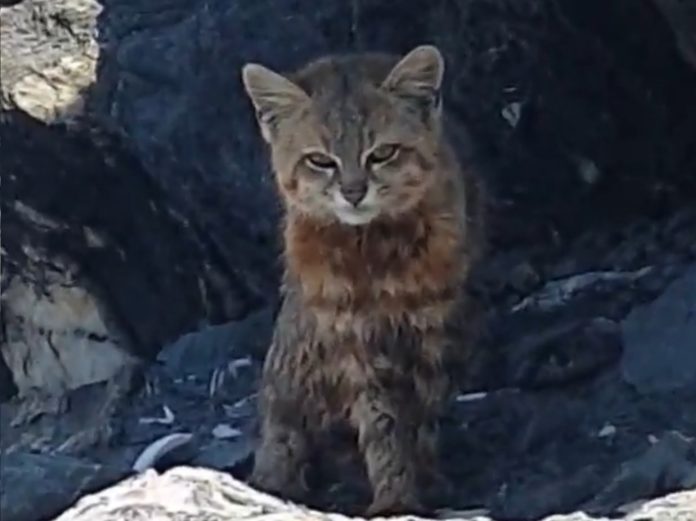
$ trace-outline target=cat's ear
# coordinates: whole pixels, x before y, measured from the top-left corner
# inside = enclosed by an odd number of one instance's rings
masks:
[[[434,106],[438,107],[445,66],[444,60],[437,47],[430,45],[423,45],[415,48],[403,57],[392,69],[382,84],[383,88],[399,96],[432,102]]]
[[[285,77],[259,64],[249,63],[242,68],[242,80],[246,91],[255,109],[257,119],[263,136],[266,141],[270,143],[277,122],[303,104],[309,102],[309,97],[305,91]]]

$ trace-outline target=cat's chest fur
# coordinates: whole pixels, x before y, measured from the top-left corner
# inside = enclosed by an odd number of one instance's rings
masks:
[[[462,277],[463,263],[461,256],[462,228],[454,213],[418,211],[407,217],[393,221],[387,220],[358,228],[339,225],[325,225],[299,218],[290,218],[285,231],[287,275],[299,286],[302,303],[318,317],[337,328],[356,329],[385,323],[398,324],[406,323],[421,329],[443,321],[455,298]]]

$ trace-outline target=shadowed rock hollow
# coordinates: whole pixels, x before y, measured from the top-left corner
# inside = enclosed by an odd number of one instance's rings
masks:
[[[694,65],[694,11],[686,1],[465,0],[391,3],[380,0],[316,2],[196,0],[19,0],[0,6],[0,152],[2,156],[2,297],[0,343],[1,508],[3,521],[51,519],[81,496],[123,478],[148,444],[178,432],[147,463],[162,470],[181,463],[219,469],[244,479],[255,440],[254,390],[271,329],[276,297],[279,210],[264,153],[238,73],[247,60],[286,70],[324,53],[373,49],[401,53],[424,41],[439,45],[447,61],[445,102],[463,160],[478,163],[490,187],[493,219],[490,260],[476,278],[476,292],[487,306],[487,330],[477,362],[443,421],[442,460],[455,492],[439,506],[452,509],[484,508],[494,519],[532,519],[580,509],[606,515],[637,499],[696,486],[696,385],[694,272],[696,264],[696,69]],[[362,472],[349,465],[342,475],[320,476],[312,507],[356,513],[366,501]]]

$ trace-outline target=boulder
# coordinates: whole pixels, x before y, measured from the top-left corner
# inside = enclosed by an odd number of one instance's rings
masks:
[[[96,128],[90,136],[61,124],[49,126],[21,112],[12,110],[0,116],[0,140],[3,144],[2,229],[3,234],[2,309],[3,334],[2,357],[21,395],[37,389],[52,395],[109,378],[124,367],[155,356],[163,344],[207,322],[233,317],[248,308],[249,301],[223,272],[212,251],[202,244],[186,219],[175,212],[132,154],[105,133],[98,137]]]

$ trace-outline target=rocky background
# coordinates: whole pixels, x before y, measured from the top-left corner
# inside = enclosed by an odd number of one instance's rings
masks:
[[[446,103],[463,160],[476,163],[489,185],[492,228],[489,261],[475,278],[475,290],[488,312],[479,358],[443,421],[442,463],[453,484],[453,493],[440,499],[440,515],[477,509],[497,520],[529,520],[582,510],[596,516],[628,513],[635,501],[696,486],[696,7],[680,0],[408,0],[395,5],[385,0],[325,1],[297,0],[2,0],[0,10],[0,131],[2,239],[0,358],[0,506],[3,521],[51,520],[81,497],[152,466],[161,471],[179,464],[213,468],[243,480],[250,467],[255,438],[255,386],[271,330],[276,302],[279,211],[263,150],[238,74],[243,62],[259,61],[284,70],[327,52],[377,49],[402,53],[423,42],[438,44],[447,59]],[[178,515],[165,497],[182,487],[195,490],[186,515],[243,515],[240,510],[208,509],[203,505],[234,489],[251,513],[286,511],[288,520],[301,518],[298,509],[255,494],[228,476],[178,468],[156,480],[151,473],[87,499],[64,519],[94,519],[84,509],[140,485],[155,491],[138,506],[114,500],[110,507]],[[349,463],[320,483],[311,507],[356,514],[367,501],[364,478]],[[670,519],[688,519],[694,496],[648,504]],[[651,517],[638,507],[630,519]]]

